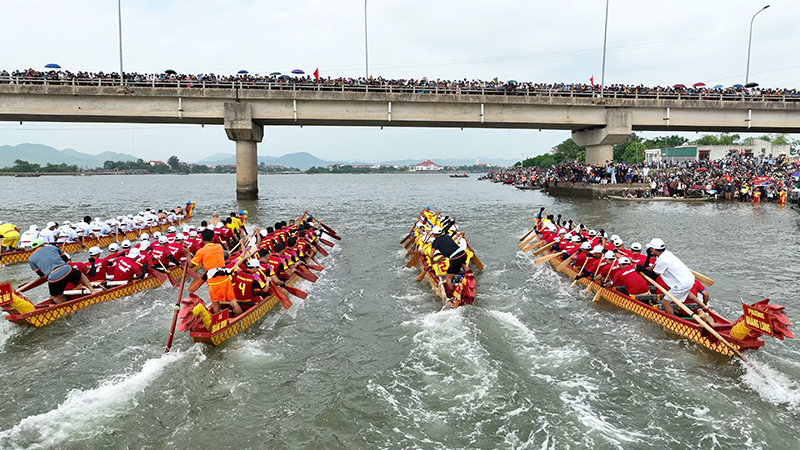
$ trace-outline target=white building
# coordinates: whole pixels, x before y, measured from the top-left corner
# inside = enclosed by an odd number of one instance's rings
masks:
[[[722,159],[732,153],[743,155],[748,157],[788,155],[790,154],[790,145],[774,145],[768,141],[752,138],[747,138],[744,144],[724,145],[710,145],[686,146],[671,148],[645,150],[645,160],[648,164],[660,162],[678,162],[688,160],[692,161],[703,160],[715,160]]]
[[[414,166],[414,171],[438,171],[443,169],[442,167],[429,160],[426,160]]]

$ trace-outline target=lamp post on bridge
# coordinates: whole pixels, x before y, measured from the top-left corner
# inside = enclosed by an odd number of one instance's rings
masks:
[[[608,24],[608,20],[609,0],[606,1],[605,18],[604,34],[603,55],[602,61],[601,80],[601,84],[600,97],[603,98],[604,84],[605,65],[606,59],[607,37]]]
[[[122,36],[122,31],[121,8],[121,0],[118,0],[118,12],[119,34],[119,46],[120,68],[120,85],[124,87],[123,57]]]
[[[753,23],[756,16],[760,13],[766,9],[770,7],[770,5],[767,5],[754,14],[751,20],[750,30],[749,37],[748,46],[747,61],[746,78],[745,85],[749,84],[749,76],[750,58],[752,38],[753,27]]]
[[[367,22],[367,1],[369,0],[365,0],[365,13],[364,17],[365,27],[365,64],[366,76],[365,83],[366,83],[369,77],[368,62],[368,45]]]

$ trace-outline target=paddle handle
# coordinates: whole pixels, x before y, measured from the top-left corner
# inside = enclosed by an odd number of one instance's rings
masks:
[[[174,309],[174,311],[169,333],[167,344],[166,343],[165,353],[169,353],[172,345],[175,330],[177,322],[180,305],[185,285],[186,275],[188,268],[189,261],[188,259],[184,262],[179,292]]]
[[[584,262],[578,274],[579,275],[582,273],[587,263],[589,258],[587,257]],[[573,282],[570,287],[574,287],[577,282],[578,282],[578,278],[576,276],[576,278]]]

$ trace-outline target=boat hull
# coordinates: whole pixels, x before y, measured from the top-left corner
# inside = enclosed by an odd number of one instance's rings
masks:
[[[19,314],[6,314],[5,319],[16,324],[37,327],[42,327],[66,315],[94,304],[132,295],[137,292],[158,287],[163,283],[156,277],[149,275],[144,278],[121,286],[114,287],[104,291],[67,301],[59,304],[45,303],[29,313]],[[182,275],[182,267],[174,267],[168,272],[174,277],[179,279]]]

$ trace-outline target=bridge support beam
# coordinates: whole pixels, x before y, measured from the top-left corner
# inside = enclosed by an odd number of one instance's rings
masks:
[[[603,165],[607,161],[613,161],[613,146],[622,143],[631,136],[632,128],[632,115],[629,109],[616,108],[618,109],[606,109],[606,126],[601,128],[573,131],[572,138],[575,143],[586,148],[586,163],[592,165]]]
[[[257,145],[263,138],[263,126],[252,122],[252,110],[250,105],[246,103],[224,103],[224,125],[227,136],[236,143],[236,183],[237,200],[253,200],[258,198],[258,178]]]

